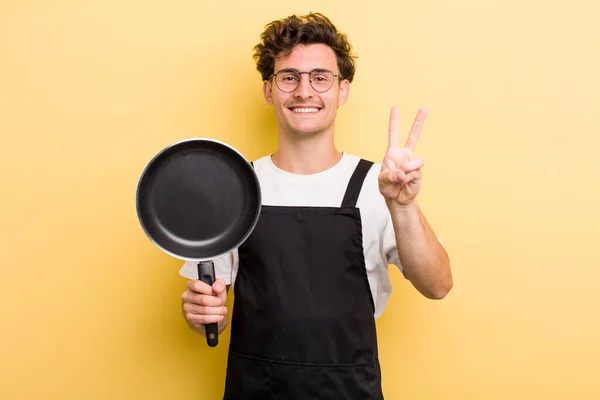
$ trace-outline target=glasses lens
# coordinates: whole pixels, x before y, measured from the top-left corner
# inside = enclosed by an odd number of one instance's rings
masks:
[[[310,77],[310,81],[313,89],[319,92],[324,92],[331,88],[333,84],[334,79],[334,75],[331,71],[325,70],[316,70],[311,73]]]
[[[280,90],[287,92],[292,92],[297,88],[299,84],[300,78],[299,74],[295,71],[291,70],[281,70],[276,76],[276,83]]]

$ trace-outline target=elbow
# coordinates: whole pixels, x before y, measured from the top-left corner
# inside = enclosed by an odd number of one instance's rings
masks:
[[[450,291],[451,288],[447,288],[449,289],[440,290],[430,293],[427,297],[432,300],[441,300],[445,298]]]
[[[438,285],[426,294],[426,297],[432,300],[441,300],[445,298],[451,290],[453,286],[453,282],[450,277],[448,280]]]
[[[414,287],[425,297],[432,300],[442,300],[447,296],[453,287],[453,279],[449,264],[446,258],[446,262],[435,267],[425,268],[424,266],[422,269],[436,272],[431,272],[424,277],[417,275],[413,276],[405,270],[405,276],[412,282]]]
[[[436,283],[430,292],[428,298],[434,300],[441,300],[445,298],[451,290],[453,286],[453,278],[450,267],[448,258],[446,257],[443,264],[442,271]]]

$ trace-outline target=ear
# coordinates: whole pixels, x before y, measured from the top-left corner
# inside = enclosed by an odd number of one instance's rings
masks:
[[[338,105],[344,105],[346,102],[349,96],[350,88],[350,82],[346,79],[345,79],[340,82],[340,89],[338,101]]]
[[[263,93],[266,101],[268,105],[273,105],[273,101],[272,88],[270,80],[267,80],[263,82]]]

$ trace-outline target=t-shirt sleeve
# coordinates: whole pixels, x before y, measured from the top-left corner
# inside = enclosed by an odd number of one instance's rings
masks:
[[[214,260],[215,273],[216,279],[223,279],[226,285],[231,285],[234,267],[237,262],[237,249]],[[186,261],[180,269],[180,275],[189,279],[198,279],[198,270],[197,268],[198,262],[194,261]]]

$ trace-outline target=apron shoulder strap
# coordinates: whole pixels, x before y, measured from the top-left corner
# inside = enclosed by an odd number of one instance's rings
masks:
[[[342,203],[341,207],[356,207],[357,201],[365,178],[367,174],[371,167],[374,163],[365,159],[361,159],[356,167],[354,172],[349,181]]]

